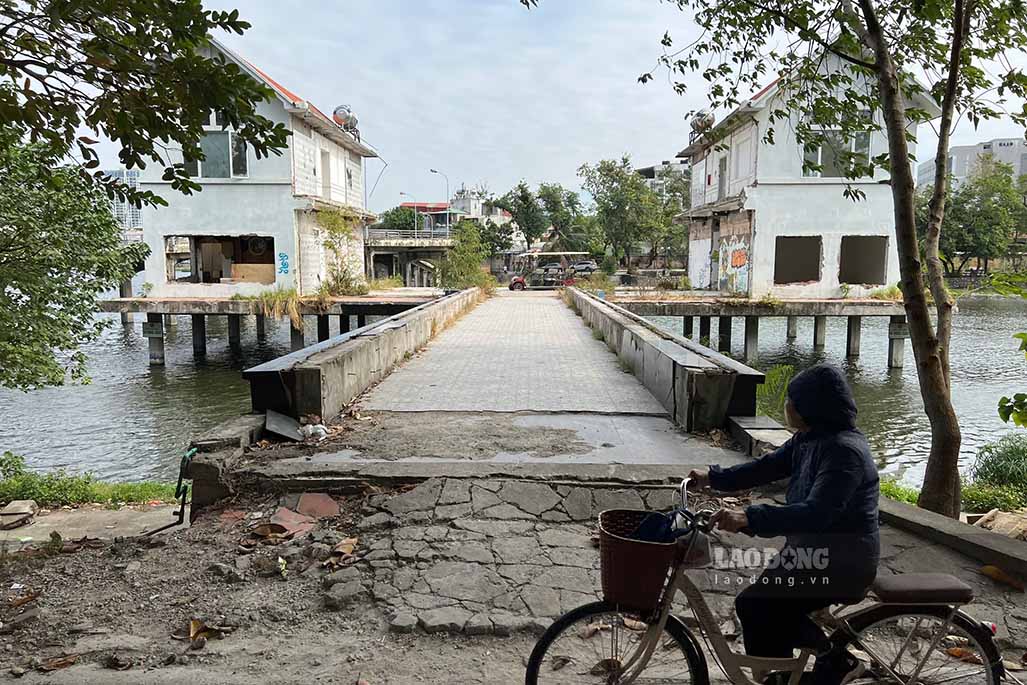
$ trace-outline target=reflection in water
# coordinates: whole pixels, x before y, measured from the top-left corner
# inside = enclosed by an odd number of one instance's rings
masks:
[[[113,315],[113,325],[87,349],[93,384],[47,389],[28,393],[0,390],[0,448],[25,455],[31,467],[89,471],[105,479],[175,478],[179,459],[190,439],[222,421],[249,410],[249,390],[240,370],[289,352],[288,322],[267,321],[267,339],[257,342],[252,317],[243,317],[242,352],[234,353],[227,346],[227,318],[208,317],[208,354],[202,361],[192,358],[190,317],[176,317],[166,336],[166,367],[148,367],[146,340],[140,336],[140,320],[124,329]],[[918,485],[929,446],[929,426],[922,410],[912,353],[907,342],[906,367],[898,372],[887,370],[887,319],[864,318],[861,358],[854,363],[845,362],[845,319],[829,318],[826,350],[819,354],[812,349],[812,319],[799,319],[799,337],[791,343],[785,340],[785,319],[762,319],[759,368],[786,363],[802,368],[824,360],[840,364],[850,378],[860,411],[859,421],[885,471],[902,474],[906,481]],[[1012,334],[1027,327],[1027,301],[990,298],[963,299],[955,322],[952,359],[953,400],[963,428],[963,465],[970,463],[978,447],[1010,429],[996,414],[997,398],[1022,390],[1027,381],[1027,367]],[[733,352],[741,356],[744,327],[734,326]],[[674,332],[681,332],[681,318],[655,319]],[[314,321],[308,321],[307,340],[315,339]]]
[[[192,438],[222,421],[249,410],[249,386],[241,377],[241,370],[289,352],[288,322],[267,321],[265,341],[257,341],[253,317],[243,317],[241,353],[227,348],[227,317],[207,317],[208,342],[206,359],[194,360],[191,343],[191,320],[189,316],[173,317],[174,324],[166,327],[166,367],[148,367],[147,341],[140,334],[140,315],[132,326],[122,327],[116,315],[109,315],[113,322],[100,338],[86,347],[92,384],[45,389],[28,393],[0,390],[0,449],[23,454],[31,467],[42,469],[63,468],[76,471],[89,471],[106,480],[175,479],[180,456]],[[307,339],[313,340],[317,332],[308,328]]]
[[[812,348],[813,318],[800,318],[797,340],[788,343],[785,338],[785,318],[761,319],[758,368],[765,370],[777,364],[791,364],[800,369],[824,361],[838,364],[848,375],[859,409],[859,426],[866,434],[883,471],[902,475],[903,481],[918,486],[922,480],[924,464],[930,449],[930,429],[920,395],[912,349],[906,342],[906,364],[902,370],[887,370],[888,319],[884,317],[864,317],[860,358],[854,362],[845,360],[846,319],[828,318],[827,345],[821,353]],[[951,359],[953,401],[962,429],[961,465],[969,466],[980,446],[1013,429],[999,419],[996,409],[999,397],[1022,391],[1027,382],[1027,365],[1012,334],[1027,329],[1027,301],[988,297],[962,298],[954,323]],[[654,322],[679,334],[683,328],[680,317],[654,317]],[[733,327],[732,353],[741,358],[744,334],[742,325]],[[715,318],[711,338],[717,340]]]

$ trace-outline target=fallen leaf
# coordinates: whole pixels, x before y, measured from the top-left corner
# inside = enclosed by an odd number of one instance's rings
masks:
[[[335,554],[347,555],[352,554],[358,543],[358,538],[353,537],[351,538],[345,538],[334,546],[332,553]]]
[[[11,608],[17,608],[32,601],[36,599],[40,596],[40,593],[35,591],[30,591],[29,593],[22,597],[11,602]]]
[[[593,675],[607,676],[619,673],[621,665],[620,660],[615,658],[607,658],[598,662],[590,669],[589,673]]]
[[[37,669],[43,672],[49,672],[61,669],[66,668],[76,663],[80,655],[78,654],[67,654],[67,655],[52,658],[42,663]]]
[[[979,655],[970,649],[958,647],[947,648],[946,653],[950,656],[966,663],[977,664],[981,664],[983,663]]]
[[[1018,672],[1022,671],[1027,670],[1027,665],[1021,663],[1017,663],[1011,660],[1006,659],[1002,662],[1004,667],[1007,671],[1011,671]]]
[[[287,533],[288,529],[283,525],[276,523],[263,523],[253,528],[250,532],[251,535],[260,538],[266,538],[275,535],[281,536]]]
[[[595,623],[588,624],[579,632],[579,636],[584,639],[587,639],[592,637],[603,630],[608,630],[612,627],[606,623],[601,622]]]
[[[991,565],[987,565],[979,569],[979,572],[997,582],[1007,585],[1016,589],[1021,592],[1025,591],[1024,584],[1019,580],[996,566]]]
[[[631,630],[641,632],[647,630],[648,626],[646,623],[630,618],[624,618],[623,623],[625,627]]]
[[[551,662],[551,670],[556,671],[562,669],[573,661],[571,657],[562,655],[557,655],[552,657]]]

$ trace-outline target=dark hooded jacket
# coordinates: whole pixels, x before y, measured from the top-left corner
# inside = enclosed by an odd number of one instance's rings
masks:
[[[838,368],[819,364],[798,374],[788,386],[788,396],[797,412],[811,429],[807,432],[797,433],[780,448],[756,461],[724,469],[713,467],[710,471],[710,484],[715,489],[725,491],[742,490],[789,477],[785,506],[758,504],[746,508],[750,532],[759,537],[786,537],[788,546],[798,549],[828,548],[832,586],[842,594],[859,594],[873,582],[879,558],[879,478],[866,438],[855,426],[857,409],[847,382]]]

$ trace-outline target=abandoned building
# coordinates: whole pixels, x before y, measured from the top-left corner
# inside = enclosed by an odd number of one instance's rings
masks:
[[[296,289],[299,294],[312,294],[337,271],[343,269],[359,277],[364,271],[363,227],[372,217],[364,208],[365,159],[377,157],[376,151],[362,140],[346,107],[331,117],[213,39],[207,54],[218,54],[273,90],[275,97],[258,105],[258,113],[291,130],[286,150],[258,159],[253,150],[213,113],[201,144],[205,159],[187,166],[190,175],[202,185],[202,192],[186,195],[173,191],[161,177],[163,169],[151,167],[142,171],[138,187],[155,192],[166,200],[169,206],[143,209],[144,239],[151,249],[143,274],[151,297],[230,297],[234,295],[253,295],[270,288]],[[318,216],[335,211],[345,212],[354,224],[351,237],[342,239],[324,230]],[[171,163],[183,163],[181,151],[170,151]]]
[[[691,144],[677,155],[691,160],[691,208],[683,217],[689,224],[689,277],[693,287],[758,298],[767,295],[784,298],[859,296],[899,280],[891,191],[884,171],[878,170],[873,178],[854,180],[844,178],[839,150],[871,157],[888,151],[884,131],[869,130],[846,140],[837,134],[814,152],[807,152],[797,140],[789,121],[776,121],[773,144],[764,139],[779,90],[776,81],[709,129],[700,121]],[[856,202],[844,196],[846,185],[864,192],[865,198]],[[818,173],[803,172],[805,158],[823,167]],[[937,106],[917,97],[917,105],[932,112]]]

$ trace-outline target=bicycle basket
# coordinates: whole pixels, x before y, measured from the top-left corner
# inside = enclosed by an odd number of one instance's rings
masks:
[[[631,535],[651,512],[644,511],[615,509],[601,512],[599,518],[601,581],[604,598],[608,603],[623,609],[636,610],[644,614],[656,608],[667,581],[668,572],[674,560],[677,547],[675,542],[647,542],[631,539]]]

